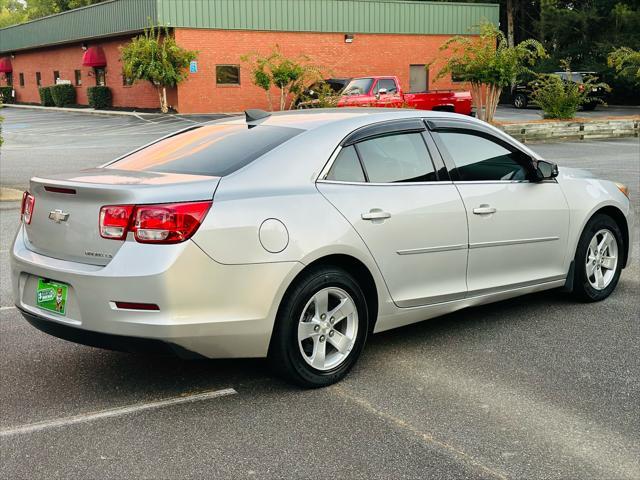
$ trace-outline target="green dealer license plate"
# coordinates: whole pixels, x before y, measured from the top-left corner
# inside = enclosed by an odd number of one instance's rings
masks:
[[[39,278],[36,294],[36,298],[37,306],[43,309],[63,315],[65,315],[68,289],[68,285],[49,280]]]

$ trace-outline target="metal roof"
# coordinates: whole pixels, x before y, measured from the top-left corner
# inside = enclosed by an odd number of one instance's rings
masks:
[[[241,30],[408,34],[474,34],[474,27],[484,20],[498,24],[499,5],[486,3],[459,3],[412,0],[108,0],[101,3],[42,18],[23,24],[0,29],[0,53],[142,31],[150,23],[172,27]]]

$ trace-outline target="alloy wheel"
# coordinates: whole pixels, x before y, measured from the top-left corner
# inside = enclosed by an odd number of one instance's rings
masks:
[[[342,364],[350,354],[355,344],[358,331],[358,313],[353,298],[345,291],[336,287],[327,287],[315,293],[305,306],[300,317],[298,327],[298,343],[300,351],[305,361],[314,369],[325,371],[335,368]]]
[[[612,232],[607,229],[601,229],[594,235],[589,244],[586,257],[586,275],[589,282],[592,287],[597,290],[604,290],[611,282],[615,275],[618,262],[618,245],[615,237]]]

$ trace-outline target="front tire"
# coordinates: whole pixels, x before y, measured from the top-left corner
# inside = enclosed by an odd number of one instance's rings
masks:
[[[598,102],[590,102],[588,103],[587,103],[582,106],[584,112],[585,111],[591,111],[595,110],[598,104]]]
[[[601,301],[609,296],[617,286],[622,268],[622,256],[625,247],[623,237],[619,227],[611,217],[601,214],[597,214],[587,224],[579,241],[574,260],[575,269],[574,286],[574,295],[582,301],[591,302]]]
[[[337,267],[321,266],[307,271],[291,285],[280,307],[273,332],[269,355],[270,360],[277,373],[295,384],[308,388],[316,388],[330,385],[342,379],[354,365],[363,349],[369,328],[369,320],[367,304],[362,290],[355,279],[347,272]]]

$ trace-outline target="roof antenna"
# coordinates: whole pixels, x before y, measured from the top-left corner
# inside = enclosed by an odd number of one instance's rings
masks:
[[[271,113],[258,109],[250,109],[245,111],[246,121],[247,123],[252,122],[266,118],[271,116]]]

